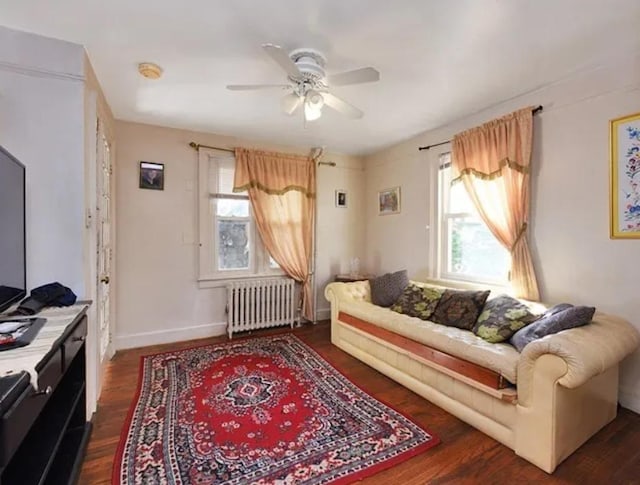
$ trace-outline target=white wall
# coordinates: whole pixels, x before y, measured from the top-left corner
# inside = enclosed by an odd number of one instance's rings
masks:
[[[84,52],[82,46],[0,27],[0,143],[26,166],[27,204],[27,286],[32,288],[55,280],[69,286],[81,297],[85,294],[83,264],[84,198],[84,167],[83,66]]]
[[[208,134],[119,121],[115,123],[118,148],[116,167],[117,246],[118,250],[116,290],[118,303],[117,308],[116,347],[122,348],[201,337],[224,332],[226,295],[225,288],[199,288],[197,280],[197,152],[187,145],[193,140],[201,144],[224,147],[240,146],[272,150],[301,151],[290,147],[282,147]],[[324,160],[337,162],[337,167],[322,166],[318,168],[319,198],[318,225],[318,272],[319,292],[338,268],[346,269],[347,260],[362,247],[363,221],[358,217],[363,186],[360,159],[327,153]],[[165,163],[165,189],[161,191],[138,189],[139,161]],[[349,191],[351,208],[347,209],[333,208],[334,189],[345,189]],[[319,299],[319,309],[329,307],[324,298]]]
[[[428,164],[434,162],[438,149],[418,153],[417,147],[448,140],[456,133],[516,109],[530,105],[544,105],[544,112],[535,116],[532,185],[531,244],[543,300],[551,302],[567,301],[572,303],[594,305],[603,311],[623,316],[640,330],[640,299],[638,295],[638,263],[640,259],[640,240],[609,240],[609,119],[640,111],[640,57],[613,60],[609,65],[587,70],[572,77],[438,129],[424,133],[366,159],[366,217],[367,263],[376,273],[407,267],[411,276],[420,278],[428,275],[429,234],[425,226],[431,224]],[[640,351],[624,361],[621,378],[620,399],[623,405],[640,412]],[[377,190],[394,185],[402,185],[402,215],[378,217],[375,213],[375,199]]]

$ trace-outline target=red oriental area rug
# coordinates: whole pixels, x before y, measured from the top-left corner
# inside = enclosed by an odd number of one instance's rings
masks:
[[[310,484],[349,483],[399,463],[437,444],[439,440],[402,414],[381,403],[357,387],[294,335],[286,334],[236,341],[143,357],[138,392],[124,427],[114,464],[113,484]]]

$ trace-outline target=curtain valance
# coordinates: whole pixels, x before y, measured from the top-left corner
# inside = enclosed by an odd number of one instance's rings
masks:
[[[501,176],[505,167],[523,174],[529,174],[529,169],[532,139],[532,113],[533,107],[527,107],[455,135],[453,139],[453,151],[457,162],[452,165],[452,183],[459,182],[464,175],[473,175],[476,179],[491,180]]]
[[[290,191],[298,191],[311,198],[315,197],[315,168],[314,163],[310,158],[296,155],[239,148],[235,148],[236,163],[234,185],[234,192],[246,191],[252,187],[271,195],[280,195]]]

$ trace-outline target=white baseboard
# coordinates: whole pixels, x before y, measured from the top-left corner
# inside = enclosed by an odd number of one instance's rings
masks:
[[[331,317],[331,307],[322,309],[318,308],[316,312],[316,317],[318,321],[330,319]]]
[[[124,335],[116,335],[115,340],[116,349],[118,350],[170,343],[202,338],[225,335],[227,324],[225,322],[202,325],[140,333]]]
[[[640,414],[640,393],[634,390],[621,388],[619,390],[619,402],[621,406],[628,409]]]

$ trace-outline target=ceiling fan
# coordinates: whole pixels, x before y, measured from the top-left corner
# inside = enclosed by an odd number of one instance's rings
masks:
[[[357,84],[378,81],[380,77],[379,72],[371,66],[327,76],[325,72],[326,58],[321,52],[308,48],[297,49],[288,54],[279,46],[271,44],[263,44],[263,49],[288,75],[288,84],[267,84],[227,85],[227,89],[237,91],[268,89],[274,88],[292,91],[282,99],[282,107],[285,114],[292,115],[302,104],[305,122],[319,119],[322,113],[322,109],[325,105],[353,119],[362,118],[364,112],[328,91],[330,87]]]

